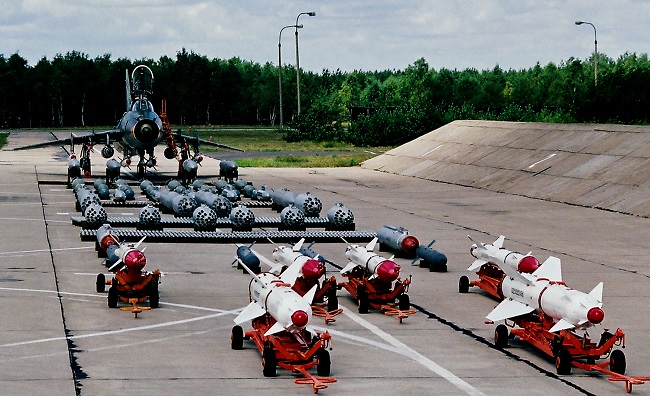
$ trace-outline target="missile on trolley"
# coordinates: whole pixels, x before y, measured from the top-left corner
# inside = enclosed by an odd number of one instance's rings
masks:
[[[139,245],[143,242],[144,238],[134,245],[121,243],[119,239],[112,228],[109,224],[105,224],[97,229],[96,236],[99,247],[106,255],[108,264],[110,264],[109,271],[116,271],[121,264],[132,270],[140,271],[146,263],[146,259],[143,252],[144,250],[139,250]]]
[[[502,248],[505,238],[502,234],[493,244],[485,244],[477,242],[468,235],[468,238],[474,242],[470,250],[471,255],[477,259],[469,266],[468,270],[473,271],[477,270],[485,264],[490,263],[494,264],[503,270],[503,267],[506,266],[522,273],[532,273],[538,269],[540,265],[539,261],[529,253],[525,255]]]
[[[561,262],[559,258],[551,256],[532,273],[523,273],[518,271],[510,265],[501,264],[500,268],[506,273],[501,285],[504,299],[486,318],[493,322],[504,320],[523,315],[536,311],[541,314],[545,314],[554,319],[555,323],[549,331],[554,332],[579,328],[584,328],[601,323],[604,318],[604,312],[602,306],[603,283],[601,282],[588,293],[574,290],[566,286],[562,280],[561,267]]]
[[[312,314],[311,304],[318,286],[313,287],[308,293],[302,296],[292,289],[290,285],[294,283],[300,271],[300,265],[296,263],[284,271],[280,276],[267,272],[256,274],[240,260],[243,267],[249,272],[252,277],[249,287],[251,301],[233,321],[238,325],[268,314],[277,322],[267,330],[264,336],[272,335],[284,331],[295,333],[305,329],[315,335],[315,331],[308,325]]]
[[[351,261],[341,270],[341,274],[346,274],[352,271],[356,268],[367,269],[367,275],[370,275],[369,279],[378,279],[386,283],[390,283],[399,278],[400,266],[392,260],[392,256],[389,260],[373,252],[375,246],[377,242],[376,236],[367,246],[353,245],[348,245],[345,255]]]
[[[277,246],[273,251],[272,255],[278,264],[272,265],[271,272],[277,271],[284,267],[289,267],[299,262],[300,271],[300,275],[306,279],[313,281],[319,279],[325,272],[325,264],[316,257],[311,257],[302,253],[302,246],[304,242],[304,237],[300,241],[293,246]]]

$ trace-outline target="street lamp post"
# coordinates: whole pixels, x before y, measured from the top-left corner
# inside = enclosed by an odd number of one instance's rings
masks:
[[[278,68],[279,90],[279,107],[280,125],[280,129],[283,130],[283,116],[282,93],[282,72],[281,49],[281,36],[284,29],[291,28],[302,28],[302,25],[289,25],[284,27],[279,31],[278,50]]]
[[[584,21],[575,21],[575,24],[578,25],[586,24],[591,25],[594,31],[594,44],[595,48],[594,53],[594,84],[597,85],[597,60],[598,56],[597,47],[597,37],[596,28],[592,23]]]
[[[299,13],[296,19],[296,22],[294,26],[296,26],[295,32],[296,50],[296,69],[297,77],[296,75],[297,97],[297,114],[299,115],[301,110],[300,91],[300,74],[299,57],[298,34],[298,30],[297,26],[303,26],[298,24],[298,20],[301,15],[315,16],[317,14],[312,11],[310,12],[303,12]]]

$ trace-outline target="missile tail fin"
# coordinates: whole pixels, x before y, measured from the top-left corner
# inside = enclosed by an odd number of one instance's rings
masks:
[[[358,265],[352,262],[349,262],[340,272],[341,274],[345,274],[349,272]]]
[[[306,239],[302,238],[298,241],[299,242],[295,244],[293,248],[293,252],[299,252],[305,240]]]
[[[602,299],[603,289],[603,282],[601,282],[593,288],[591,292],[589,292],[589,295],[596,299],[598,302],[602,304],[603,298]]]
[[[280,275],[280,279],[284,282],[293,285],[300,274],[302,267],[301,261],[296,261],[291,265]]]
[[[539,278],[545,278],[551,281],[562,281],[561,265],[561,261],[558,257],[550,256],[544,263],[540,265],[538,269],[533,272],[533,275]]]
[[[483,265],[487,263],[487,261],[479,259],[478,259],[474,261],[467,270],[470,271],[474,271],[479,268]]]
[[[488,314],[486,318],[494,322],[507,319],[526,314],[532,312],[534,308],[520,302],[513,300],[506,299],[501,302],[493,311]]]
[[[311,305],[315,296],[315,294],[317,290],[317,285],[315,285],[302,297]]]
[[[267,312],[256,302],[252,302],[242,310],[242,311],[234,320],[235,324],[240,324],[251,320],[261,316]]]
[[[562,319],[556,323],[549,331],[549,332],[553,333],[561,330],[572,329],[576,326],[575,325],[564,319]]]
[[[502,234],[493,244],[493,246],[499,249],[500,249],[504,246],[503,245],[505,238]]]
[[[267,336],[275,334],[285,330],[285,327],[278,322],[276,322],[272,327],[268,329],[264,336]]]
[[[366,250],[369,252],[373,251],[378,240],[378,238],[376,237],[366,246]]]

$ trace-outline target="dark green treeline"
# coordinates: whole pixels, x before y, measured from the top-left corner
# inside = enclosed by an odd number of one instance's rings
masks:
[[[403,70],[341,72],[324,70],[320,73],[301,72],[301,116],[297,116],[295,67],[284,65],[282,77],[284,121],[293,127],[287,134],[287,140],[345,140],[359,145],[374,144],[394,145],[404,142],[456,119],[474,119],[553,122],[598,122],[636,124],[650,122],[650,64],[647,55],[625,54],[615,61],[599,53],[597,84],[595,84],[593,58],[584,61],[572,58],[559,64],[538,65],[522,70],[502,70],[498,65],[491,70],[432,70],[423,58],[418,60]],[[122,59],[112,60],[110,54],[95,58],[73,51],[50,60],[44,58],[32,67],[17,53],[7,57],[0,55],[0,127],[88,127],[114,125],[125,110],[125,69],[132,70],[135,65],[147,64],[155,74],[153,103],[158,111],[162,99],[166,97],[168,116],[174,125],[217,125],[221,124],[274,125],[279,124],[278,93],[278,67],[270,63],[262,65],[237,58],[213,59],[183,49],[173,58],[165,56],[156,61],[149,59],[134,60]]]

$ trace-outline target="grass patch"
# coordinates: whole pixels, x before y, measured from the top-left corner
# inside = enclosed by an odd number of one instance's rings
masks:
[[[302,167],[350,167],[357,166],[364,161],[376,155],[369,153],[353,153],[351,154],[319,155],[309,156],[281,156],[261,158],[250,158],[237,160],[238,165],[242,167]]]

